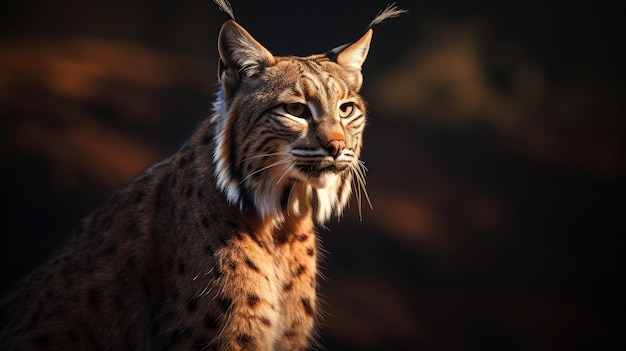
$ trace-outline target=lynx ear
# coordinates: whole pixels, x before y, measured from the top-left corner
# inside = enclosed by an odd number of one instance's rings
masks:
[[[367,56],[373,32],[372,29],[368,29],[364,35],[356,41],[350,44],[343,45],[336,48],[327,53],[328,57],[334,60],[340,65],[346,68],[356,69],[360,71],[363,64]]]
[[[245,29],[235,22],[231,20],[224,23],[219,34],[218,47],[220,58],[220,77],[224,69],[231,68],[238,72],[244,76],[249,77],[261,72],[264,68],[272,65],[276,62],[274,56],[251,36]]]

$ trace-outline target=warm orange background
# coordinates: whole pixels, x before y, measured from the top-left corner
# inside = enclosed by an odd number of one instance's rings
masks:
[[[324,348],[331,350],[572,350],[620,349],[623,345],[623,306],[624,204],[625,95],[620,12],[599,2],[581,3],[546,1],[516,2],[446,0],[432,4],[408,0],[398,3],[412,13],[377,27],[365,70],[365,95],[371,106],[363,156],[369,169],[367,186],[375,210],[365,209],[360,222],[356,202],[340,222],[333,220],[320,234],[327,252],[322,292],[327,312],[321,334]],[[224,17],[209,0],[171,1],[27,1],[0,4],[0,182],[1,186],[0,290],[7,289],[45,259],[64,242],[73,226],[115,189],[150,164],[175,151],[209,113],[216,80],[216,36]],[[385,1],[321,0],[313,2],[232,0],[237,20],[274,54],[308,54],[323,51],[357,38]]]

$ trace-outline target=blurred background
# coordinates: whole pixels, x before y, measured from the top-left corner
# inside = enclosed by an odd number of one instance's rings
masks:
[[[397,3],[411,13],[377,27],[365,69],[364,95],[371,105],[363,158],[369,168],[368,189],[374,209],[365,208],[360,222],[356,202],[340,221],[334,220],[320,234],[327,253],[321,292],[326,312],[320,334],[324,350],[624,350],[624,233],[626,98],[621,12],[601,2],[526,1],[522,2],[441,0],[435,3],[407,0]],[[216,82],[216,36],[225,17],[210,0],[160,1],[153,0],[55,1],[26,0],[0,3],[0,182],[1,186],[0,289],[3,293],[65,242],[72,227],[112,192],[150,164],[174,152],[209,114]],[[373,16],[387,4],[382,1],[232,1],[237,20],[274,54],[309,55],[358,39]]]

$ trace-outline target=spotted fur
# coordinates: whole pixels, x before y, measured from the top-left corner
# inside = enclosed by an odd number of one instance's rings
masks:
[[[361,66],[366,58],[372,34],[371,28],[358,40],[325,53],[306,57],[274,56],[237,23],[227,1],[216,1],[230,18],[222,27],[218,41],[220,57],[219,77],[221,84],[211,116],[176,154],[150,168],[110,197],[106,203],[82,221],[68,244],[49,262],[26,278],[0,302],[0,349],[93,350],[159,350],[172,349],[223,350],[303,350],[311,346],[319,310],[316,295],[318,245],[314,228],[334,215],[340,216],[356,185],[364,193],[364,167],[359,159],[367,110],[359,93],[362,83]]]

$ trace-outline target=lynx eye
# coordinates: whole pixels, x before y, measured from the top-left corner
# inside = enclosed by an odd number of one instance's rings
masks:
[[[339,108],[339,115],[341,118],[345,118],[351,116],[354,111],[355,108],[354,103],[350,102],[349,103],[345,103],[340,105]]]
[[[305,118],[310,117],[310,113],[309,110],[306,105],[305,105],[301,103],[289,103],[284,105],[284,108],[287,113],[291,115],[296,117]]]

